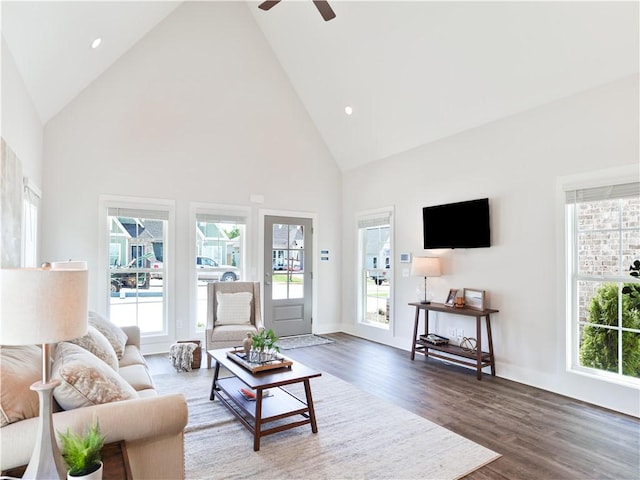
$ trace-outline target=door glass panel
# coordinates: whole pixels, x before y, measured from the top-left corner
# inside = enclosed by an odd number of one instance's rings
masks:
[[[289,225],[289,245],[291,249],[303,249],[304,245],[303,226],[297,225]]]
[[[275,300],[304,298],[304,227],[300,225],[273,224],[272,254],[272,299]]]
[[[286,249],[288,244],[288,225],[274,224],[273,227],[273,245],[274,249]]]

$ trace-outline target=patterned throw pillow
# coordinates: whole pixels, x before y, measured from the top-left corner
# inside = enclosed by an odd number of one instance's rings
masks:
[[[122,358],[127,340],[128,338],[124,331],[116,325],[105,318],[94,312],[90,311],[88,313],[88,324],[94,327],[103,334],[112,345],[118,360]]]
[[[79,346],[92,353],[116,371],[119,369],[118,359],[115,351],[112,345],[102,333],[90,324],[88,327],[88,332],[85,336],[69,341],[72,343]]]
[[[223,325],[239,325],[250,324],[251,306],[251,301],[253,297],[252,293],[248,292],[226,293],[217,292],[217,301],[216,324]]]
[[[29,385],[42,380],[42,351],[40,347],[32,345],[28,346],[0,346],[0,426],[4,426],[17,421],[39,416],[39,400],[37,392],[31,390]]]
[[[69,410],[82,407],[130,399],[138,397],[136,391],[117,373],[110,367],[91,353],[76,345],[66,342],[62,342],[57,345],[55,359],[53,365],[51,379],[60,381],[61,385],[55,388],[53,395],[60,406],[65,410]]]

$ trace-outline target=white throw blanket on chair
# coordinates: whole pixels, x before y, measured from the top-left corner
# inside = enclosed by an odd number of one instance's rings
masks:
[[[173,344],[170,348],[170,357],[173,367],[179,372],[186,372],[192,370],[193,353],[198,346],[197,344],[189,342],[184,343],[179,343]]]

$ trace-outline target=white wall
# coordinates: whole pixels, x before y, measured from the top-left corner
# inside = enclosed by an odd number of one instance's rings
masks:
[[[20,160],[22,164],[23,175],[28,177],[38,188],[42,187],[43,137],[43,128],[32,101],[21,76],[17,68],[3,36],[1,55],[2,67],[1,90],[1,116],[0,131],[2,136]]]
[[[45,126],[45,154],[44,257],[49,258],[71,258],[88,259],[90,272],[90,307],[105,313],[107,281],[98,263],[99,228],[98,199],[101,194],[170,199],[176,202],[176,237],[175,304],[171,313],[178,325],[177,336],[190,335],[188,319],[194,317],[189,305],[189,268],[193,247],[190,243],[189,202],[251,206],[254,241],[249,246],[251,257],[257,260],[258,210],[308,212],[318,218],[313,243],[317,254],[320,248],[332,250],[332,261],[319,264],[315,276],[316,287],[314,331],[334,330],[339,318],[340,293],[339,256],[340,225],[341,174],[243,2],[192,2],[182,5]],[[250,194],[264,195],[263,204],[251,204]],[[259,280],[256,265],[250,280]]]
[[[489,124],[346,173],[343,177],[343,259],[353,259],[356,245],[354,219],[358,211],[390,205],[395,206],[395,280],[394,331],[385,337],[379,330],[355,324],[355,267],[347,261],[343,269],[343,296],[342,317],[346,331],[407,349],[411,348],[414,309],[406,304],[416,300],[415,291],[421,278],[402,277],[398,257],[401,252],[440,254],[444,261],[444,276],[428,280],[439,301],[443,301],[449,288],[479,288],[488,291],[489,306],[501,310],[491,319],[497,366],[497,375],[571,396],[637,416],[640,411],[640,395],[637,388],[602,383],[565,372],[563,287],[557,276],[562,270],[562,225],[557,222],[556,184],[559,177],[619,166],[630,166],[637,176],[639,155],[638,77],[634,76],[527,112]],[[422,206],[490,197],[493,247],[485,249],[465,249],[428,252],[422,249]],[[474,336],[473,321],[442,314],[437,330],[446,336],[448,325],[464,328],[467,335]]]

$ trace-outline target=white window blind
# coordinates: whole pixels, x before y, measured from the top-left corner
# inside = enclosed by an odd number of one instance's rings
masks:
[[[169,211],[167,210],[148,209],[126,208],[108,207],[108,215],[110,216],[132,218],[139,218],[161,220],[169,220]]]
[[[635,182],[631,183],[589,188],[566,191],[566,203],[570,204],[597,201],[639,196],[640,196],[640,182]]]
[[[389,225],[391,221],[391,216],[390,212],[382,212],[377,214],[369,216],[361,217],[358,220],[358,229],[367,228],[371,228],[380,226]]]

